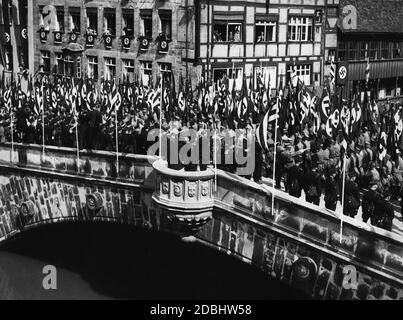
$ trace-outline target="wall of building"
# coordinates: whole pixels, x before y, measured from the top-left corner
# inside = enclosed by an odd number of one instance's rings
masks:
[[[64,21],[65,31],[62,44],[54,45],[54,38],[52,30],[48,35],[47,43],[42,43],[37,35],[35,42],[35,69],[38,70],[41,63],[41,51],[50,51],[51,67],[56,63],[55,57],[57,53],[62,53],[69,41],[69,33],[68,15],[70,7],[79,8],[81,13],[81,32],[76,42],[83,47],[82,62],[83,77],[87,74],[87,56],[98,56],[98,74],[100,78],[104,73],[104,58],[116,58],[116,79],[122,79],[122,59],[133,60],[137,75],[141,70],[141,61],[148,61],[152,63],[154,82],[160,74],[158,63],[167,63],[172,65],[172,70],[179,79],[179,73],[186,74],[186,58],[188,58],[190,71],[195,57],[194,48],[194,41],[195,25],[193,0],[151,1],[140,0],[136,1],[120,1],[116,0],[100,1],[95,0],[91,1],[57,0],[52,1],[46,0],[35,0],[33,8],[34,32],[39,30],[39,8],[51,4],[56,7],[62,7],[64,11]],[[156,40],[159,32],[157,25],[159,19],[158,10],[172,10],[172,41],[169,45],[169,52],[165,54],[159,54],[157,49],[158,45]],[[140,13],[142,9],[152,9],[153,29],[152,40],[148,51],[143,53],[139,50],[140,24]],[[116,8],[116,34],[111,49],[106,49],[103,37],[103,14],[105,8]],[[134,12],[134,38],[131,42],[130,50],[124,50],[120,38],[122,34],[122,13],[125,9]],[[96,8],[98,17],[98,35],[93,48],[86,47],[86,8]],[[186,38],[186,5],[188,9],[188,29]]]
[[[262,67],[271,67],[271,81],[274,89],[281,81],[285,82],[288,66],[295,64],[306,64],[311,66],[310,85],[322,85],[325,72],[324,65],[328,59],[329,50],[334,50],[336,46],[336,32],[335,25],[329,26],[328,17],[329,16],[333,22],[335,14],[333,9],[328,16],[328,8],[337,8],[339,0],[300,0],[296,1],[282,0],[270,1],[270,5],[266,9],[266,1],[261,0],[249,1],[229,1],[201,0],[200,5],[200,61],[208,66],[211,62],[211,69],[223,67],[232,68],[242,68],[247,77],[253,75],[256,69]],[[226,13],[239,16],[243,26],[243,40],[239,43],[222,43],[213,41],[213,23],[219,17]],[[288,29],[289,20],[291,16],[298,17],[307,17],[313,19],[313,35],[310,41],[290,41]],[[262,44],[256,42],[256,21],[266,17],[277,21],[276,37],[275,41]],[[315,15],[318,11],[322,16],[322,21],[315,21]],[[211,75],[212,71],[205,67],[205,71]]]

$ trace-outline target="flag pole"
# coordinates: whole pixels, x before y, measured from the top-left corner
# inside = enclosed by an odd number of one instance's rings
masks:
[[[343,165],[343,174],[342,193],[342,198],[341,200],[342,208],[340,222],[340,245],[342,242],[342,237],[344,217],[344,207],[345,195],[344,197],[345,192],[345,188],[346,172],[346,150],[344,154]]]
[[[274,150],[273,169],[273,173],[272,192],[272,215],[275,216],[274,212],[274,208],[275,188],[275,177],[276,167],[277,147],[277,135],[278,117],[279,105],[278,107],[280,90],[279,91],[277,94],[277,102],[276,100],[277,105],[276,112],[275,129],[274,134],[275,134],[274,139]]]
[[[13,105],[12,100],[14,99],[10,99],[11,103],[10,106],[10,120],[11,138],[11,163],[13,163],[14,147],[14,136],[13,129],[14,131],[13,119],[14,121],[13,112]],[[4,82],[4,77],[3,80]]]
[[[340,245],[342,242],[342,237],[344,218],[345,195],[345,191],[346,171],[346,163],[347,157],[346,157],[348,145],[347,145],[344,151],[343,160],[343,173],[342,192],[342,210],[340,220]],[[343,94],[343,87],[341,87],[341,95],[340,99],[342,100]],[[344,107],[342,103],[342,108]]]
[[[116,173],[118,178],[119,176],[119,172],[120,168],[119,163],[119,147],[118,142],[119,144],[118,133],[118,113],[117,104],[115,100],[115,106],[114,104],[115,110],[115,135],[116,153]]]
[[[160,113],[159,120],[160,118],[159,129],[159,155],[162,160],[162,115],[163,99],[164,91],[163,93],[164,87],[163,82],[164,80],[161,72],[160,74],[161,78],[161,85],[160,104]],[[157,89],[158,91],[158,88]]]
[[[77,161],[77,171],[79,174],[80,168],[80,162],[79,142],[78,125],[78,119],[76,110],[74,110],[75,123],[75,127],[76,143]]]
[[[216,125],[214,136],[214,164],[215,182],[215,194],[217,191],[217,137],[218,139],[217,132],[217,127]]]
[[[41,81],[42,89],[41,87],[42,91],[42,151],[43,157],[45,154],[45,116],[44,112],[45,104],[45,97],[43,81],[44,76],[43,75]]]

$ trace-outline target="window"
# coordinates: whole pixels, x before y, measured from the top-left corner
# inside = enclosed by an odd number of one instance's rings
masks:
[[[224,79],[226,76],[229,80],[229,84],[231,90],[234,83],[236,88],[238,90],[242,89],[243,73],[243,69],[241,68],[216,68],[214,69],[213,70],[213,80],[216,85],[218,81]]]
[[[73,32],[80,33],[81,24],[80,23],[80,8],[69,8],[69,18],[70,32]]]
[[[105,80],[112,80],[112,78],[114,78],[116,74],[116,60],[113,58],[105,58]]]
[[[134,78],[135,68],[134,60],[128,60],[124,59],[123,61],[122,59],[122,66],[123,78],[125,79],[129,79],[131,82]]]
[[[56,25],[55,30],[56,31],[64,32],[64,7],[58,7],[56,8],[57,12],[57,21]]]
[[[92,79],[98,79],[98,57],[94,56],[87,56],[87,69],[88,77]]]
[[[254,80],[255,88],[256,90],[258,87],[258,75],[266,88],[271,88],[269,89],[276,88],[277,86],[277,68],[273,66],[266,67],[260,66],[262,67],[255,67],[255,76]]]
[[[290,41],[312,41],[313,39],[313,18],[311,17],[290,17],[288,23],[289,23],[288,30],[288,36]]]
[[[338,57],[339,61],[345,61],[347,60],[348,44],[346,42],[340,41],[338,44]]]
[[[169,63],[159,63],[159,68],[161,73],[164,77],[168,77],[168,75],[170,79],[172,69],[172,65]]]
[[[153,38],[152,37],[153,24],[152,19],[152,10],[146,9],[144,10],[140,10],[140,19],[141,17],[140,32],[141,36],[143,36],[149,39]]]
[[[350,41],[349,44],[349,60],[358,60],[359,52],[359,48],[358,43],[354,41]]]
[[[380,51],[381,49],[380,58],[383,59],[389,59],[390,57],[390,43],[386,41],[382,41]]]
[[[104,33],[108,35],[115,35],[116,33],[116,18],[115,9],[107,8],[105,8],[104,11]]]
[[[360,60],[366,60],[368,58],[369,46],[368,42],[363,41],[363,42],[360,43]]]
[[[141,61],[140,64],[141,72],[143,81],[143,85],[148,85],[150,77],[152,77],[152,62],[148,61]]]
[[[274,21],[258,21],[256,22],[255,35],[255,41],[256,43],[267,42],[272,42],[276,41],[276,27],[277,23]]]
[[[216,42],[242,42],[242,23],[234,22],[221,22],[219,21],[214,23],[213,28],[213,41]]]
[[[59,74],[64,74],[64,61],[63,54],[61,53],[57,53],[55,54],[56,60],[56,73]]]
[[[295,74],[297,79],[298,79],[303,83],[308,86],[311,85],[311,65],[307,64],[302,64],[300,65],[288,65],[287,70],[287,83],[289,82],[291,75],[291,74]]]
[[[160,24],[161,24],[160,27],[161,27],[160,32],[167,40],[170,40],[172,35],[172,11],[170,10],[159,10]]]
[[[400,58],[402,55],[403,42],[399,43],[400,42],[395,42],[393,43],[392,44],[392,57],[393,59]]]
[[[76,58],[76,76],[77,78],[81,78],[82,74],[82,69],[81,58],[80,56]]]
[[[329,49],[328,52],[328,56],[327,60],[328,62],[335,61],[336,61],[336,49]]]
[[[47,73],[50,73],[50,52],[48,51],[41,51],[41,60],[43,67],[43,71]]]
[[[98,20],[97,9],[95,8],[88,8],[86,9],[87,25],[87,33],[90,34],[95,35],[97,34],[98,26]]]
[[[74,60],[72,56],[70,55],[66,55],[65,60],[64,58],[65,74],[68,76],[74,76]]]
[[[123,10],[123,33],[121,34],[131,37],[133,37],[134,33],[134,14],[133,10]]]
[[[379,42],[375,41],[371,41],[370,43],[370,47],[369,54],[370,59],[374,60],[378,59]]]

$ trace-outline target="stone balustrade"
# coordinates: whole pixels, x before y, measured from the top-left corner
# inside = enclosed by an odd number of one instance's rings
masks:
[[[14,144],[13,152],[10,145],[0,145],[0,240],[6,240],[23,231],[44,224],[71,221],[95,221],[116,222],[176,233],[185,239],[192,239],[203,243],[255,265],[269,275],[305,291],[316,299],[403,299],[403,238],[394,234],[359,222],[348,217],[340,217],[335,213],[304,202],[275,189],[274,212],[272,208],[272,189],[232,174],[210,168],[200,172],[177,171],[169,168],[164,161],[149,157],[119,154],[119,170],[116,169],[116,153],[81,151],[77,166],[76,150],[51,147],[45,148],[45,154],[40,146]],[[351,289],[344,288],[345,269],[348,265],[357,269],[357,284]],[[341,218],[343,222],[342,234],[340,238]]]

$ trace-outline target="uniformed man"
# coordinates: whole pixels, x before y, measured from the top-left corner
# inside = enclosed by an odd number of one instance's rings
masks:
[[[306,197],[306,201],[318,205],[320,204],[320,199],[322,191],[321,188],[321,177],[319,173],[316,165],[312,165],[312,167],[310,171],[309,169],[304,178],[304,189]]]
[[[336,209],[338,197],[338,185],[336,179],[337,172],[335,168],[333,167],[332,167],[327,170],[324,189],[325,193],[325,207],[331,211],[335,211]]]
[[[374,210],[375,222],[378,227],[388,231],[392,230],[394,215],[394,210],[392,205],[390,202],[390,193],[386,192],[383,197],[383,198],[378,199],[380,200],[376,202]]]
[[[353,218],[357,215],[358,210],[360,206],[360,192],[358,186],[356,182],[356,173],[353,169],[349,173],[349,177],[346,178],[345,186],[344,199],[344,210],[343,214],[344,214]]]
[[[367,222],[370,218],[371,224],[376,225],[375,223],[374,212],[375,205],[380,198],[380,195],[378,191],[378,186],[376,182],[375,181],[371,181],[369,190],[367,191],[363,194],[362,205],[362,216],[363,222],[367,223]]]
[[[301,166],[302,162],[302,157],[298,156],[297,156],[295,165],[294,165],[290,168],[288,173],[289,189],[289,194],[297,198],[300,198],[301,196],[303,185],[304,172]]]

